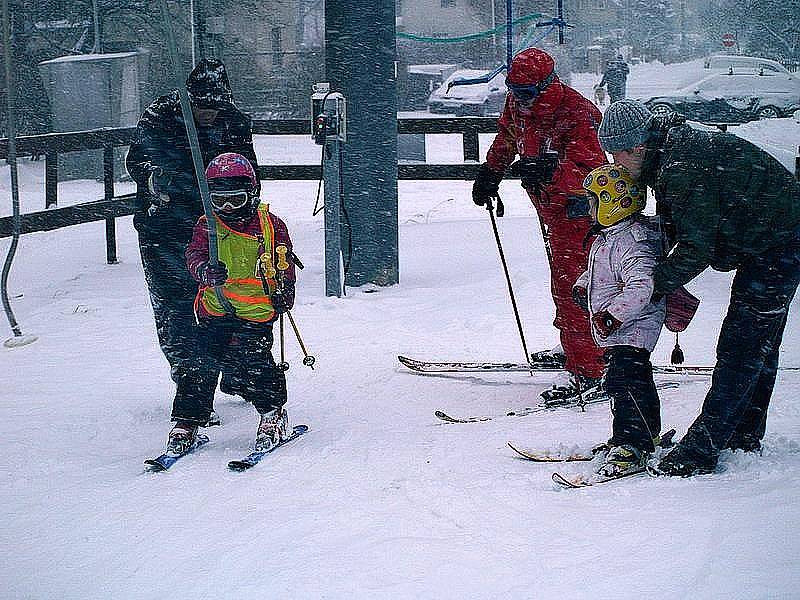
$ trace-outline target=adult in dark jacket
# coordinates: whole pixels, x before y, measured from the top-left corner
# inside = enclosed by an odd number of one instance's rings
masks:
[[[128,171],[137,184],[137,197],[134,224],[139,236],[141,258],[153,308],[160,346],[171,367],[171,375],[176,384],[172,419],[193,420],[195,415],[180,415],[180,406],[195,406],[200,389],[195,366],[198,353],[197,332],[193,310],[196,283],[187,270],[184,255],[192,236],[193,226],[204,212],[195,174],[177,89],[154,101],[143,113],[138,123],[136,141],[131,146],[126,162]],[[202,59],[192,71],[186,82],[195,122],[204,166],[221,153],[234,152],[243,155],[257,168],[250,119],[235,107],[225,67],[217,59]]]
[[[608,92],[611,104],[612,103],[625,98],[627,77],[630,71],[621,54],[615,57],[617,58],[608,61],[602,78],[597,87],[605,86]]]
[[[723,323],[717,347],[717,361],[702,411],[679,444],[659,462],[658,468],[663,474],[684,476],[714,471],[722,449],[758,451],[765,431],[767,411],[775,382],[780,346],[790,303],[800,282],[800,184],[777,160],[753,145],[728,133],[698,131],[676,120],[655,118],[643,104],[625,99],[608,107],[599,131],[600,144],[656,194],[657,210],[666,222],[674,246],[654,271],[654,295],[663,297],[697,276],[709,266],[718,271],[735,271],[728,312]]]
[[[472,189],[473,201],[482,206],[497,196],[499,184],[506,172],[518,175],[538,213],[550,259],[552,297],[556,307],[555,326],[559,329],[569,378],[544,396],[554,398],[570,395],[597,383],[604,370],[603,352],[592,339],[588,317],[571,296],[573,283],[586,268],[589,249],[584,241],[592,225],[582,187],[583,178],[592,170],[607,161],[596,136],[601,117],[600,111],[588,100],[560,81],[554,71],[554,59],[538,48],[528,48],[512,59],[506,82],[510,92],[498,122],[499,131],[490,148]],[[519,161],[511,165],[519,155]]]

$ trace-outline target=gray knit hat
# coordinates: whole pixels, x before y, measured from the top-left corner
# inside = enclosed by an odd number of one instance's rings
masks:
[[[649,127],[654,116],[647,107],[638,101],[625,99],[613,102],[606,110],[599,128],[598,135],[601,147],[608,152],[627,150],[643,144],[649,136]]]

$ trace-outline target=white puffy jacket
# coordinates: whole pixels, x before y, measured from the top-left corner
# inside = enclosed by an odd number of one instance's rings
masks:
[[[653,270],[662,252],[662,237],[658,218],[637,215],[602,230],[594,240],[588,257],[588,269],[577,279],[575,286],[586,288],[590,315],[606,310],[623,324],[605,339],[592,325],[592,334],[595,341],[601,347],[628,345],[645,349],[651,352],[655,346],[665,319],[665,302],[662,298],[656,305],[649,302],[653,292]]]

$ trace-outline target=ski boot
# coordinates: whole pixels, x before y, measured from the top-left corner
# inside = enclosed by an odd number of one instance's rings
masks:
[[[181,455],[187,452],[195,443],[197,439],[198,424],[187,421],[178,420],[170,432],[168,437],[167,448],[167,453],[177,455]]]
[[[713,473],[717,465],[717,457],[709,457],[701,455],[695,452],[682,441],[673,447],[673,449],[660,460],[656,466],[651,469],[653,474],[661,476],[671,476],[688,477],[696,475]]]
[[[566,357],[563,350],[563,348],[560,344],[549,350],[544,350],[532,353],[530,357],[530,363],[533,367],[563,369],[566,363]]]
[[[740,451],[747,453],[762,454],[762,447],[760,439],[751,435],[734,435],[724,447],[728,449],[732,452]]]
[[[600,477],[612,478],[619,477],[634,471],[641,471],[645,466],[649,453],[641,450],[631,445],[626,444],[609,448],[602,462],[595,472]]]
[[[263,452],[268,451],[287,437],[288,423],[288,418],[286,410],[280,407],[271,411],[261,414],[254,447],[255,452]]]
[[[550,406],[569,405],[594,400],[599,394],[603,394],[602,387],[602,378],[590,378],[577,374],[565,373],[556,381],[550,389],[544,390],[541,394],[541,398],[546,406]]]

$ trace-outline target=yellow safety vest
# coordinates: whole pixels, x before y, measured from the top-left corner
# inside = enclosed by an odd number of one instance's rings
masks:
[[[228,267],[228,278],[222,288],[222,292],[234,309],[236,317],[249,321],[264,322],[272,320],[275,314],[269,295],[265,292],[263,282],[257,270],[259,263],[261,240],[254,236],[233,230],[215,215],[219,260]],[[268,254],[271,259],[274,254],[274,228],[268,213],[268,205],[262,204],[257,208],[262,231],[264,252]],[[226,312],[217,298],[213,287],[200,287],[195,303],[201,302],[208,313],[215,316],[224,316]],[[263,275],[270,291],[276,290],[276,280]]]

